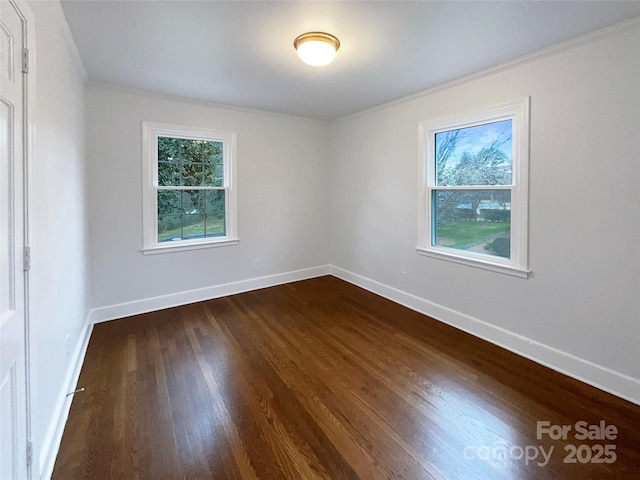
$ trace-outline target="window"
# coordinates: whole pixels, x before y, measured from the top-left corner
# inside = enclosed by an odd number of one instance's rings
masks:
[[[236,230],[235,154],[236,136],[234,132],[220,131],[143,122],[143,236],[144,242],[143,253],[148,254],[234,244],[238,242]]]
[[[423,121],[420,125],[422,144],[418,253],[523,277],[528,277],[527,264],[528,164],[529,98],[522,101],[479,114],[450,121]]]

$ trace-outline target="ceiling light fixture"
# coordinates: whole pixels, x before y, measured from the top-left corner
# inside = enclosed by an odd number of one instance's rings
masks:
[[[333,60],[340,45],[340,41],[334,36],[330,34],[322,32],[310,32],[299,35],[295,40],[293,44],[301,60],[306,63],[313,66],[324,66],[328,64]]]

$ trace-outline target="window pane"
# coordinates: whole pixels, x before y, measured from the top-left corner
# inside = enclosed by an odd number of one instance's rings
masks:
[[[221,215],[206,215],[206,237],[226,236],[225,220],[225,216],[223,211]]]
[[[177,241],[182,239],[181,219],[181,215],[177,214],[178,215],[159,215],[158,220],[158,242]]]
[[[159,162],[158,167],[158,186],[177,186],[181,185],[180,180],[180,165],[178,161],[173,162]]]
[[[202,162],[210,164],[223,164],[223,142],[208,142],[204,142],[202,148]]]
[[[204,191],[206,200],[205,202],[206,214],[218,215],[223,215],[225,210],[225,190],[207,190],[209,191]]]
[[[510,185],[512,181],[512,120],[505,120],[470,127],[446,131],[435,134],[435,162],[436,186],[503,185]]]
[[[225,190],[211,190],[206,192],[206,237],[223,236],[226,234],[225,223]]]
[[[182,229],[183,231],[182,236],[183,240],[187,240],[200,238],[204,238],[205,234],[205,216],[201,214],[186,214],[182,216]]]
[[[511,191],[507,190],[438,190],[433,192],[433,230],[432,245],[507,258],[510,258]]]
[[[206,191],[202,190],[180,190],[181,198],[181,212],[188,215],[203,214],[205,213],[205,201]]]
[[[203,172],[204,164],[200,163],[183,162],[181,166],[181,185],[188,186],[197,186],[204,185]]]
[[[180,145],[181,139],[165,137],[158,137],[158,162],[178,162],[177,158]]]
[[[206,185],[219,187],[224,186],[224,170],[222,164],[205,164],[204,169],[204,180]]]
[[[158,190],[158,215],[173,214],[179,214],[181,211],[181,192],[173,190]]]

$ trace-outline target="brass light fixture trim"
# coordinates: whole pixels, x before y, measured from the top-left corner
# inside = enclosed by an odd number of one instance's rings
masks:
[[[297,36],[293,44],[296,51],[300,45],[308,41],[321,41],[329,44],[333,46],[336,52],[337,52],[340,46],[340,42],[338,38],[328,33],[322,32],[308,32]]]

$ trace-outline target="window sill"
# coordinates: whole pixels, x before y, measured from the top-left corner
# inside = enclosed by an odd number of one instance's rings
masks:
[[[517,267],[495,263],[494,262],[462,257],[444,252],[436,251],[420,247],[416,247],[417,254],[448,261],[473,267],[522,278],[528,278],[531,272],[525,269]]]
[[[224,239],[209,240],[200,242],[194,242],[184,243],[184,242],[165,245],[158,245],[141,249],[141,253],[145,255],[149,255],[169,253],[179,252],[202,249],[236,245],[239,243],[239,238],[235,237],[224,237]]]

